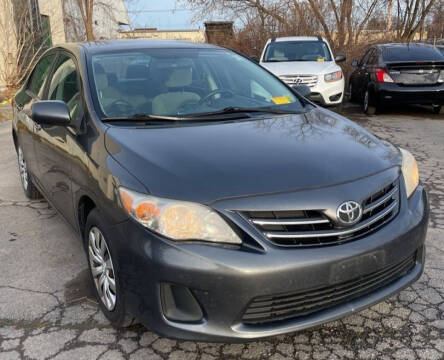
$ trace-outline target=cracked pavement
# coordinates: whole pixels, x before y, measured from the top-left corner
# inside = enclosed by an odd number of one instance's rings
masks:
[[[393,112],[370,118],[359,115],[354,108],[346,108],[344,113],[381,137],[410,150],[418,160],[422,179],[428,188],[431,205],[431,215],[428,235],[425,273],[418,282],[390,299],[355,315],[310,330],[246,344],[198,343],[172,340],[158,336],[139,325],[123,330],[113,329],[99,311],[89,289],[87,266],[81,243],[69,226],[43,201],[27,201],[22,192],[10,132],[11,122],[0,123],[0,329],[0,360],[29,359],[108,360],[169,359],[203,360],[220,359],[270,359],[274,360],[293,359],[423,359],[438,360],[444,357],[444,116],[423,114],[416,110],[399,115]]]

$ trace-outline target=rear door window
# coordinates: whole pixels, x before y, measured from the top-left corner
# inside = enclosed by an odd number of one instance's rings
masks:
[[[50,71],[55,58],[55,54],[51,54],[43,57],[38,63],[34,69],[30,78],[27,89],[29,91],[36,97],[40,98],[42,97],[45,83],[46,80]]]
[[[374,49],[372,48],[367,51],[367,52],[362,58],[360,62],[360,65],[365,65],[367,64],[370,57],[374,51]]]
[[[377,65],[379,56],[379,51],[375,49],[370,55],[367,64],[370,65]]]

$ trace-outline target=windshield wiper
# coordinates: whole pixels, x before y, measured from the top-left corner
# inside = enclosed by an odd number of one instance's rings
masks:
[[[317,62],[317,60],[305,59],[288,59],[286,60],[268,60],[264,61],[265,63],[280,62],[312,62]]]
[[[256,113],[254,112],[261,113],[284,114],[299,114],[302,112],[298,111],[290,110],[278,109],[270,107],[259,107],[255,108],[241,107],[228,107],[221,110],[216,111],[212,112],[198,113],[187,116],[187,118],[199,118],[204,117],[221,115],[230,114],[241,114]]]
[[[268,107],[249,108],[239,107],[228,107],[223,109],[212,112],[208,112],[185,115],[180,117],[170,116],[164,116],[148,114],[135,114],[130,116],[112,117],[107,117],[101,118],[102,122],[122,122],[127,121],[153,123],[154,122],[160,122],[199,121],[211,120],[212,119],[219,120],[222,118],[229,120],[233,117],[223,117],[223,115],[235,115],[236,118],[240,118],[237,114],[242,114],[241,118],[247,118],[251,117],[248,113],[261,113],[284,114],[300,114],[300,111],[287,110]]]
[[[162,116],[147,114],[133,114],[135,115],[127,116],[111,117],[107,117],[101,118],[102,122],[120,122],[124,121],[145,122],[173,122],[185,120],[189,120],[186,118],[180,117]]]

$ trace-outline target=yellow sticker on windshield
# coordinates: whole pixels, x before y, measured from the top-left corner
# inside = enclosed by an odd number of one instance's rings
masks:
[[[324,58],[318,58],[317,61],[320,62],[324,62]]]
[[[291,101],[289,97],[285,96],[280,96],[282,97],[274,97],[270,99],[274,102],[274,103],[278,105],[287,104],[291,103]]]

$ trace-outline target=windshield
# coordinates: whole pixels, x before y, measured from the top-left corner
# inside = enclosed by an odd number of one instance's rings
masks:
[[[277,62],[300,61],[332,61],[330,51],[326,43],[322,41],[277,41],[269,43],[264,56],[264,62]]]
[[[190,116],[197,114],[216,112],[229,108],[277,108],[292,111],[302,110],[303,106],[296,96],[282,83],[259,66],[232,51],[220,49],[147,49],[134,51],[121,51],[110,53],[92,55],[90,65],[93,78],[93,96],[101,117],[131,117],[137,114],[147,114],[155,116]]]
[[[444,61],[444,59],[441,54],[437,51],[435,47],[429,46],[401,45],[403,46],[384,47],[382,50],[383,59],[388,62],[407,61]]]

